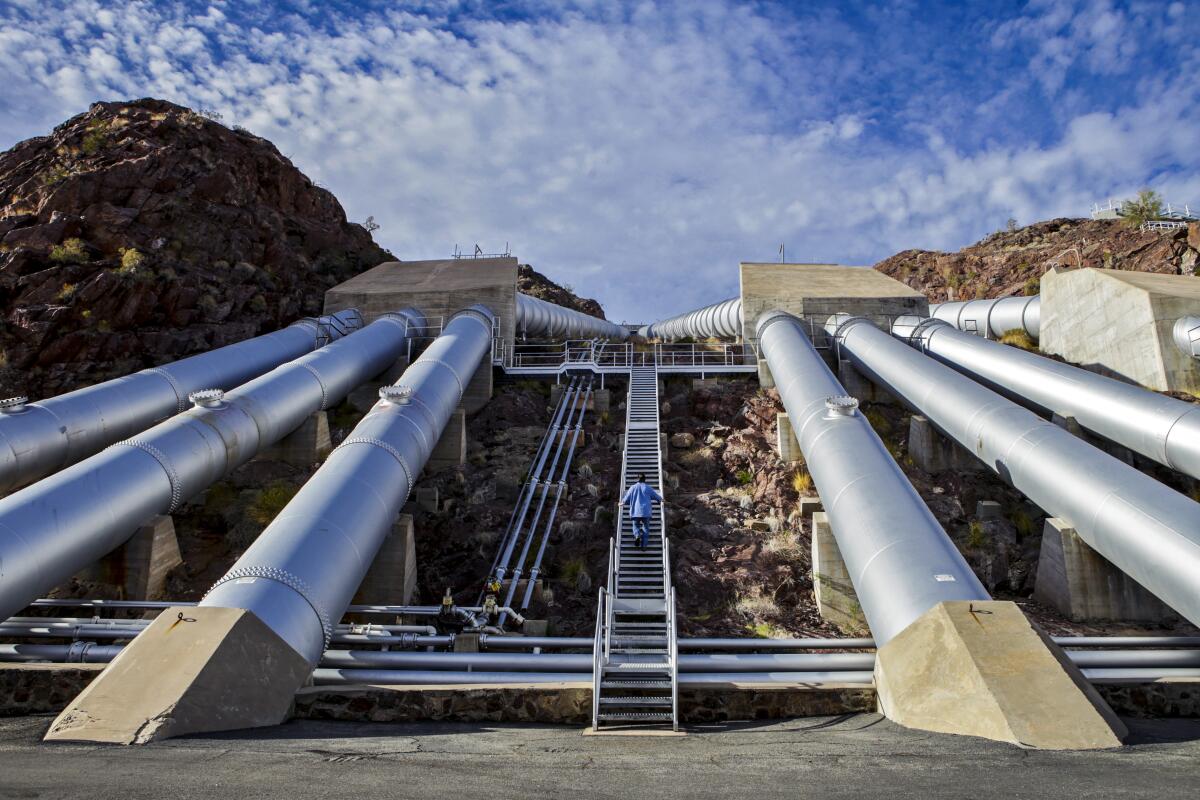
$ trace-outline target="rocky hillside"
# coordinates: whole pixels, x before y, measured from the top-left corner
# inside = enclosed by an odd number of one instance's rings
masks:
[[[925,293],[934,302],[1038,293],[1041,275],[1054,265],[1067,268],[1096,267],[1176,274],[1194,274],[1200,264],[1200,224],[1194,224],[1188,229],[1142,232],[1117,220],[1091,220],[1061,218],[993,234],[975,244],[954,253],[913,249],[903,251],[875,265],[876,269]]]
[[[558,284],[536,271],[529,265],[521,264],[518,271],[518,291],[558,305],[564,306],[601,319],[606,319],[605,313],[597,300],[577,297],[570,288]]]
[[[40,398],[269,331],[320,310],[325,289],[392,256],[375,244],[366,228],[349,222],[337,198],[305,176],[268,141],[162,100],[144,99],[131,102],[98,103],[45,136],[26,140],[0,156],[0,395],[25,394]]]

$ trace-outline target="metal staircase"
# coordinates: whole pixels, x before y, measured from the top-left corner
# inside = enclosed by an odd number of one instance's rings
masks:
[[[617,516],[617,537],[611,542],[607,585],[600,589],[594,652],[593,729],[622,725],[668,725],[678,731],[677,696],[678,663],[674,590],[670,582],[669,553],[663,508],[657,505],[650,523],[646,548],[638,548],[626,507],[622,506]],[[622,493],[644,473],[648,483],[662,494],[662,464],[660,447],[658,384],[657,368],[653,365],[631,368],[622,472]]]

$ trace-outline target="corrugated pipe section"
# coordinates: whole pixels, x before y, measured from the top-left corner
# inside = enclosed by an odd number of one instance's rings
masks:
[[[1186,316],[1178,319],[1174,324],[1172,330],[1173,342],[1181,353],[1192,358],[1200,358],[1200,317],[1194,316]]]
[[[955,301],[930,305],[931,317],[945,321],[960,330],[987,338],[999,338],[1012,329],[1022,330],[1036,341],[1040,334],[1040,297],[1036,295],[1028,297],[1012,297],[965,301]]]
[[[943,433],[959,443],[1046,512],[1067,522],[1093,548],[1193,623],[1200,623],[1200,505],[1026,409],[897,340],[864,319],[838,315],[829,319],[826,330],[837,337],[840,350],[859,371],[923,414]]]
[[[409,330],[424,327],[424,316],[411,310],[384,316],[361,330],[275,369],[227,393],[209,389],[194,393],[195,407],[22,490],[0,500],[0,618],[6,618],[126,541],[140,525],[158,514],[170,514],[191,497],[301,425],[307,417],[339,401],[354,388],[383,371],[404,353]]]
[[[560,339],[589,339],[594,338],[620,340],[628,338],[629,333],[627,329],[614,323],[527,295],[518,292],[516,330],[521,337]]]
[[[872,429],[809,340],[799,319],[777,310],[763,315],[757,323],[757,337],[820,495],[864,613],[877,643],[884,644],[940,601],[989,600],[988,593]]]
[[[997,391],[1019,401],[1025,401],[1046,412],[1072,415],[1082,427],[1158,462],[1196,478],[1200,478],[1200,406],[1151,391],[1032,353],[958,331],[944,321],[900,316],[892,326],[892,334],[943,363]]]
[[[475,306],[452,317],[436,340],[410,366],[395,385],[380,390],[381,399],[229,571],[214,586],[199,605],[239,608],[251,611],[314,666],[388,533],[478,366],[490,350],[493,316],[484,306]]]
[[[100,451],[104,447],[139,432],[187,408],[190,393],[207,389],[230,389],[317,348],[319,332],[331,340],[363,325],[359,311],[351,309],[320,320],[304,319],[278,331],[195,356],[37,402],[22,402],[22,397],[0,401],[0,495],[30,483]]]
[[[646,338],[657,338],[670,341],[688,337],[696,339],[719,338],[734,338],[741,336],[743,323],[741,298],[739,297],[726,300],[642,327],[638,334]]]

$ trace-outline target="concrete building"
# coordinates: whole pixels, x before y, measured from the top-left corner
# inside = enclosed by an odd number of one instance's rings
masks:
[[[1160,391],[1200,391],[1200,372],[1196,360],[1182,354],[1172,342],[1172,326],[1179,317],[1200,313],[1200,284],[1195,277],[1108,269],[1089,268],[1072,270],[1051,270],[1041,278],[1041,317],[1040,350],[1096,372]]]

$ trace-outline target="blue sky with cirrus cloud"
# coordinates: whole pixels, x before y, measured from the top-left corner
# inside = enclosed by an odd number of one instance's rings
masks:
[[[377,239],[401,258],[439,257],[477,242],[490,252],[510,243],[518,257],[603,303],[615,319],[648,320],[733,295],[738,260],[774,260],[783,241],[790,259],[869,264],[906,247],[956,249],[1002,226],[1010,216],[1024,222],[1062,215],[1084,215],[1093,201],[1152,186],[1174,201],[1200,203],[1199,13],[1180,2],[1049,0],[1031,2],[747,3],[707,0],[673,3],[619,2],[170,2],[5,0],[0,15],[0,147],[37,135],[96,101],[151,96],[219,110],[226,120],[273,140],[307,174],[336,193],[352,219],[377,218]]]

